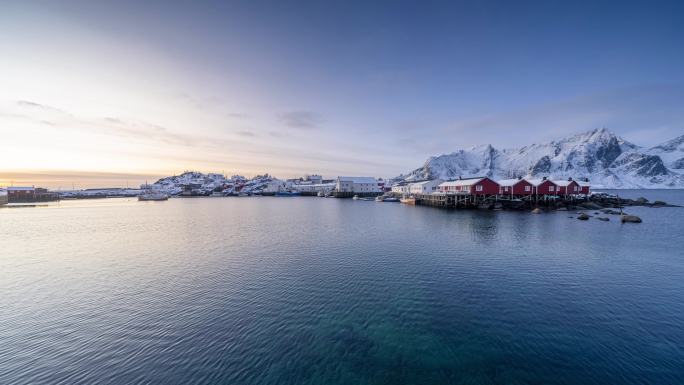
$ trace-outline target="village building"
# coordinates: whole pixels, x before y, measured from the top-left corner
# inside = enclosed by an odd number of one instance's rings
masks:
[[[552,181],[558,186],[558,190],[559,195],[577,195],[581,193],[581,186],[575,181],[571,179],[573,178],[568,178],[568,180],[556,180]]]
[[[316,193],[320,192],[324,193],[328,193],[335,189],[336,185],[333,183],[302,183],[300,184],[292,185],[291,188],[292,191],[303,193]]]
[[[44,188],[39,188],[24,186],[12,186],[6,188],[7,197],[8,203],[23,203],[59,200],[59,195],[55,192],[51,192]]]
[[[584,178],[582,179],[577,181],[577,182],[580,187],[580,194],[582,195],[586,195],[590,194],[590,183],[588,178]]]
[[[438,179],[434,179],[436,180],[431,180],[412,183],[408,185],[408,189],[410,194],[428,194],[436,192],[439,185],[445,181]]]
[[[514,179],[509,179],[497,181],[500,186],[500,190],[499,194],[504,195],[532,195],[534,190],[534,186],[528,181],[519,177]]]
[[[559,195],[559,187],[554,182],[550,180],[546,177],[539,179],[525,179],[534,186],[534,195]]]
[[[409,194],[410,183],[402,182],[397,184],[396,184],[391,187],[391,192],[393,193],[405,195]]]
[[[303,180],[312,184],[322,184],[323,182],[323,177],[320,175],[315,174],[313,175],[305,175]]]
[[[487,177],[477,177],[473,178],[467,178],[444,182],[438,185],[438,191],[447,194],[470,195],[498,195],[500,187],[498,183]]]
[[[0,188],[0,206],[8,203],[8,197],[7,190],[2,188]]]
[[[377,180],[378,186],[381,192],[389,192],[391,191],[391,187],[386,181],[381,178],[378,178]]]
[[[26,186],[14,186],[10,187],[7,187],[8,202],[27,202],[35,200],[35,188]]]
[[[335,192],[348,193],[377,193],[381,192],[378,182],[374,177],[353,177],[341,176],[336,179]]]

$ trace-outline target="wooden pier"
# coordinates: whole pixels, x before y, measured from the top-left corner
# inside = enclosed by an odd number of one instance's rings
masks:
[[[352,198],[356,195],[360,197],[376,197],[384,194],[381,192],[342,192],[332,191],[332,196],[336,198]]]
[[[586,199],[573,196],[559,196],[515,195],[486,195],[464,194],[434,194],[414,194],[417,206],[418,205],[455,209],[507,209],[511,210],[530,209],[537,207],[550,208],[569,207],[573,207],[577,204],[585,201]]]

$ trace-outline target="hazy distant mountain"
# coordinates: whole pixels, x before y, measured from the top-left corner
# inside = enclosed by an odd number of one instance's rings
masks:
[[[672,140],[650,149],[644,149],[619,137],[604,128],[595,130],[542,144],[535,144],[509,149],[497,149],[490,145],[478,146],[452,153],[428,158],[423,166],[395,179],[408,181],[438,178],[447,180],[461,177],[478,176],[488,176],[493,178],[534,177],[548,176],[553,178],[564,179],[569,177],[578,178],[589,178],[593,186],[608,188],[684,188],[684,159],[684,136]]]

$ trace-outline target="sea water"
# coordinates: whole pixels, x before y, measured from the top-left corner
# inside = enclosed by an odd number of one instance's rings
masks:
[[[0,384],[522,384],[684,384],[684,208],[629,207],[624,210],[643,218],[642,224],[621,224],[615,215],[609,222],[576,220],[572,211],[534,215],[527,212],[448,210],[399,204],[310,197],[233,197],[141,202],[131,199],[65,201],[43,207],[0,208]],[[684,190],[672,191],[620,191],[622,197],[648,197],[684,205]]]

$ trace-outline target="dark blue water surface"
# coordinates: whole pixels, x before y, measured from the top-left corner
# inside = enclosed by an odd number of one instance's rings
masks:
[[[640,224],[575,220],[568,211],[536,215],[518,212],[458,211],[342,199],[264,198],[173,199],[166,202],[138,202],[134,200],[70,201],[44,207],[0,209],[0,384],[584,384],[684,384],[684,208],[627,208],[645,221]],[[684,191],[627,191],[620,195],[645,197],[684,204]]]

